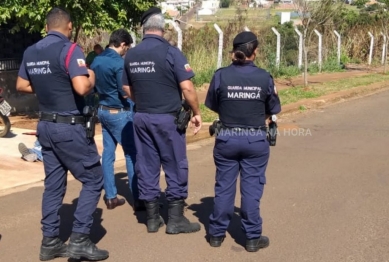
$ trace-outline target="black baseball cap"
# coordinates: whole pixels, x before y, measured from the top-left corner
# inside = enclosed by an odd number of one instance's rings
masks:
[[[253,42],[258,40],[255,34],[249,31],[245,31],[240,33],[234,38],[233,43],[233,47],[235,48],[241,45],[242,45]]]

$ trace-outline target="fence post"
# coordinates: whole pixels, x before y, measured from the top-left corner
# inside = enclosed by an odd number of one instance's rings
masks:
[[[385,42],[383,42],[382,57],[382,62],[381,60],[382,66],[385,62],[386,48],[386,43],[387,45],[386,41],[387,37],[386,36],[382,31],[381,34],[383,37],[383,41]]]
[[[180,50],[182,50],[182,31],[180,27],[179,27],[175,21],[168,19],[170,20],[165,20],[166,23],[170,23],[173,26],[177,33],[177,48]]]
[[[368,32],[369,35],[371,39],[370,45],[370,49],[368,61],[368,65],[371,65],[373,53],[374,40],[374,36],[370,33],[372,32]]]
[[[244,28],[245,31],[250,31],[248,27],[246,25]]]
[[[295,31],[298,34],[299,38],[299,43],[298,60],[298,68],[301,69],[302,65],[302,57],[303,41],[303,36],[301,32],[297,29],[297,28],[296,26]]]
[[[280,36],[279,32],[273,27],[272,26],[272,31],[276,34],[277,38],[277,44],[276,59],[276,63],[277,69],[279,69],[280,63]]]
[[[132,42],[131,47],[135,47],[136,45],[136,34],[134,32],[130,32],[130,34],[133,40],[133,44]]]
[[[341,49],[341,36],[335,29],[334,32],[338,39],[337,40],[337,60],[339,65],[340,65]]]
[[[322,35],[315,29],[314,31],[316,35],[317,35],[319,39],[318,50],[318,60],[319,68],[319,72],[321,72],[322,66]]]
[[[218,52],[217,65],[217,69],[221,67],[222,62],[222,58],[223,42],[223,32],[217,24],[215,22],[214,27],[219,35],[219,45]]]

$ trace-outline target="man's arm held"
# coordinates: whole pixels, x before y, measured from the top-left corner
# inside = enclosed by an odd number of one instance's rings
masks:
[[[22,78],[23,77],[18,76],[16,86],[16,90],[21,93],[32,94],[34,93],[34,91],[31,85],[30,81],[27,80]]]
[[[123,90],[126,96],[123,98],[130,98],[134,103],[135,101],[135,100],[132,93],[133,93],[132,91],[132,87],[131,87],[127,85],[123,85]]]
[[[187,80],[180,82],[180,87],[183,93],[185,99],[187,103],[188,103],[192,110],[194,115],[200,115],[201,113],[199,108],[199,104],[197,94],[195,89],[194,88],[192,81],[188,80]]]

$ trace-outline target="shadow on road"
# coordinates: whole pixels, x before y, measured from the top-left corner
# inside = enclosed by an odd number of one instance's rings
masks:
[[[13,133],[11,129],[7,134],[8,135],[6,135],[3,137],[1,138],[13,138],[17,136],[17,134]]]
[[[201,204],[193,204],[188,207],[188,209],[193,210],[196,217],[198,217],[200,223],[204,225],[206,232],[206,238],[208,242],[209,238],[209,217],[213,211],[214,199],[213,197],[206,197],[201,199]],[[241,229],[241,217],[236,213],[240,213],[240,208],[235,207],[234,212],[227,231],[234,240],[238,245],[245,246],[246,237]]]
[[[128,183],[128,178],[127,173],[122,172],[115,174],[115,182],[117,190],[118,195],[124,197],[126,200],[127,204],[131,205],[133,202],[132,194],[131,194]]]
[[[61,220],[60,227],[60,239],[64,241],[68,240],[71,234],[73,225],[74,217],[74,213],[76,209],[78,201],[78,197],[72,201],[72,204],[63,204],[59,212]],[[102,217],[102,209],[97,208],[93,215],[93,224],[91,228],[90,237],[93,243],[97,243],[104,237],[107,232],[105,228],[101,224],[103,220]]]
[[[115,182],[118,194],[119,195],[125,198],[128,204],[131,205],[133,204],[133,198],[129,188],[128,182],[128,178],[127,173],[121,172],[122,173],[117,173],[115,176]],[[167,210],[163,209],[164,204],[166,201],[165,193],[161,191],[160,200],[160,212],[162,217],[167,221]],[[146,212],[136,212],[134,213],[137,219],[139,224],[146,224],[147,219]]]

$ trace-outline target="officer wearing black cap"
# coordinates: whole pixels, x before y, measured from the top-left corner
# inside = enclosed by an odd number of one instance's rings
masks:
[[[39,103],[40,119],[37,128],[37,137],[42,147],[42,151],[45,174],[43,199],[42,204],[42,225],[43,237],[40,254],[40,260],[45,261],[59,257],[84,258],[92,260],[102,260],[108,258],[108,252],[97,248],[91,241],[89,237],[90,230],[93,223],[93,216],[100,198],[103,185],[103,174],[96,145],[92,137],[87,137],[85,126],[85,118],[82,114],[85,103],[83,97],[94,87],[95,77],[93,71],[87,69],[84,55],[80,47],[70,42],[72,34],[72,24],[69,13],[59,8],[53,8],[46,16],[46,26],[47,36],[35,44],[27,48],[24,54],[17,81],[16,87],[19,92],[28,93],[35,93]],[[60,218],[58,214],[66,191],[68,170],[78,180],[82,183],[82,188],[74,215],[75,219],[68,246],[59,239]]]
[[[241,209],[241,223],[246,235],[246,251],[254,252],[269,245],[269,239],[262,235],[262,221],[259,210],[259,206],[266,180],[265,173],[269,157],[269,143],[266,138],[266,118],[281,111],[280,101],[276,92],[272,76],[266,71],[256,66],[253,62],[256,56],[258,41],[256,36],[251,32],[242,32],[237,35],[233,42],[233,62],[227,67],[217,70],[212,79],[206,98],[205,105],[218,114],[221,122],[221,129],[217,132],[213,154],[216,167],[216,177],[214,207],[213,212],[210,216],[209,235],[210,246],[219,247],[223,242],[227,228],[234,211],[234,203],[237,177],[240,173]]]
[[[169,203],[168,218],[166,233],[171,234],[198,232],[201,226],[197,223],[192,223],[183,215],[185,202],[188,195],[188,162],[186,154],[186,141],[185,130],[179,129],[175,121],[177,114],[182,109],[182,93],[193,114],[191,121],[195,126],[194,132],[197,133],[201,127],[201,120],[197,94],[190,79],[195,75],[180,50],[172,46],[162,37],[165,26],[165,21],[160,9],[153,7],[146,11],[141,18],[144,35],[142,42],[128,51],[125,57],[125,68],[123,74],[123,88],[135,103],[136,111],[134,118],[134,133],[137,155],[135,167],[140,195],[139,199],[145,201],[147,212],[147,232],[157,232],[164,222],[159,212],[160,187],[159,186],[161,164],[165,173],[167,183],[166,196]]]

